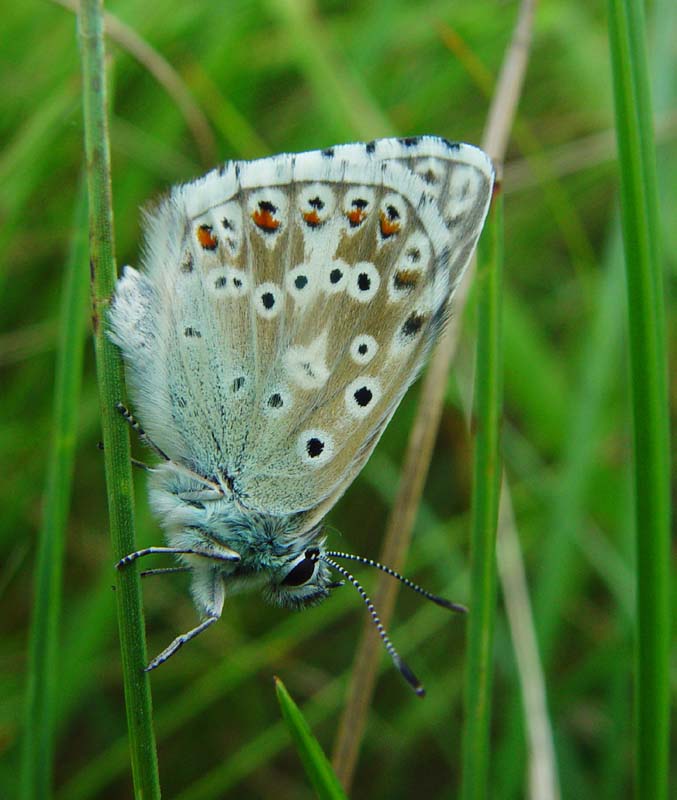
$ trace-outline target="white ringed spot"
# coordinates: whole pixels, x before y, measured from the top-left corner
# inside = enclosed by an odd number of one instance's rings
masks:
[[[379,207],[379,238],[382,243],[395,239],[407,223],[407,204],[399,194],[389,193],[382,200]]]
[[[316,468],[329,461],[334,456],[334,445],[332,437],[325,431],[318,429],[310,429],[302,432],[297,439],[297,452],[302,462],[307,465]]]
[[[333,259],[327,262],[323,268],[322,281],[322,287],[325,292],[331,294],[342,292],[346,288],[350,273],[350,268],[346,262],[340,259]]]
[[[297,205],[300,212],[304,227],[314,230],[321,227],[333,215],[336,205],[336,199],[334,191],[328,186],[324,184],[315,183],[304,187],[299,194]]]
[[[247,205],[250,219],[254,227],[266,243],[272,247],[279,237],[279,233],[285,228],[288,214],[288,199],[284,192],[275,188],[268,188],[255,191],[250,195]]]
[[[273,319],[280,311],[284,303],[284,295],[281,289],[278,285],[271,282],[266,282],[257,287],[254,294],[254,302],[256,313],[261,317],[265,319]]]
[[[368,415],[379,401],[381,394],[380,383],[376,378],[364,376],[356,379],[349,384],[345,389],[344,398],[346,409],[351,416],[358,418],[362,418]]]
[[[416,266],[420,269],[427,270],[430,264],[431,256],[431,244],[429,239],[422,231],[416,231],[408,236],[403,248],[400,260],[402,264],[412,267]]]
[[[298,304],[304,305],[314,296],[318,279],[318,268],[306,263],[297,266],[288,272],[285,281],[286,290]]]
[[[375,195],[373,188],[365,186],[351,187],[344,196],[342,206],[343,212],[346,222],[347,231],[351,234],[360,229],[368,217],[373,207]]]
[[[415,160],[411,167],[413,171],[423,179],[427,185],[427,190],[437,198],[439,197],[446,177],[446,168],[444,162],[439,159],[430,157]]]
[[[480,194],[480,186],[482,177],[479,171],[473,167],[465,165],[455,165],[452,170],[447,194],[448,198],[445,209],[445,216],[454,219],[465,214],[471,210],[476,203]]]
[[[321,388],[329,378],[330,372],[326,365],[325,360],[327,335],[326,330],[315,340],[306,346],[301,345],[291,346],[283,356],[283,362],[290,380],[300,388],[308,390]]]
[[[278,417],[286,413],[291,409],[293,401],[291,393],[285,387],[276,387],[266,394],[264,401],[264,412],[267,416]]]
[[[351,270],[351,274],[348,283],[348,292],[352,298],[360,302],[368,302],[372,300],[378,291],[380,283],[380,276],[374,264],[370,262],[358,262]]]
[[[351,344],[350,351],[351,357],[355,363],[362,365],[369,363],[375,355],[378,349],[378,344],[375,338],[367,334],[360,334],[354,338]]]

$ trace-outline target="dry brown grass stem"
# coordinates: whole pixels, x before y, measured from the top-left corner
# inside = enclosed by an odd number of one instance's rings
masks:
[[[400,571],[403,567],[431,458],[442,410],[449,366],[457,348],[460,324],[475,268],[471,265],[455,296],[453,321],[436,347],[422,387],[417,416],[412,427],[396,499],[387,524],[380,560]],[[333,752],[333,765],[340,780],[349,793],[375,684],[378,661],[381,656],[381,644],[370,620],[366,619],[360,636],[345,707],[341,718]],[[483,140],[483,147],[493,159],[499,175],[525,74],[535,5],[535,0],[523,0],[510,46],[507,51],[489,112]],[[375,604],[386,626],[392,615],[398,588],[398,583],[384,576],[379,579],[375,595]]]
[[[204,113],[192,96],[190,91],[179,74],[170,63],[133,29],[109,12],[104,12],[104,20],[106,35],[139,62],[160,84],[175,103],[183,116],[196,144],[203,165],[211,167],[217,162],[217,152],[215,140],[211,127]],[[75,13],[78,11],[79,0],[54,0],[52,1]]]

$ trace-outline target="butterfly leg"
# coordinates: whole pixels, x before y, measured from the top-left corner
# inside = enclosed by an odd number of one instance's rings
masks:
[[[184,644],[197,636],[218,620],[222,613],[225,595],[225,590],[223,580],[218,570],[211,568],[205,568],[194,572],[193,593],[197,602],[204,609],[205,618],[199,625],[174,639],[170,645],[151,661],[144,671],[149,672],[161,665],[179,650]]]
[[[191,567],[187,566],[174,566],[176,567],[161,568],[145,570],[140,573],[141,578],[152,576],[176,573],[189,572],[191,571]]]
[[[222,545],[217,548],[203,547],[197,545],[189,547],[173,547],[155,546],[146,548],[130,553],[121,559],[116,564],[116,569],[121,569],[137,559],[147,555],[158,554],[179,554],[195,555],[219,561],[224,561],[232,563],[236,563],[240,561],[240,555],[234,551]]]
[[[130,426],[137,434],[140,441],[152,450],[165,461],[170,461],[169,456],[150,439],[143,428],[138,421],[132,414],[123,404],[118,402],[115,407],[121,415]]]

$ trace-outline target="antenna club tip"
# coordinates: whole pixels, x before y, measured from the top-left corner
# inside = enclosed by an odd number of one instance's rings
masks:
[[[454,603],[444,598],[437,596],[431,596],[431,598],[436,604],[449,610],[458,613],[464,614],[468,613],[468,608],[462,604]]]
[[[424,688],[416,676],[406,663],[399,657],[393,659],[397,668],[401,674],[413,689],[417,696],[424,697],[426,693]]]

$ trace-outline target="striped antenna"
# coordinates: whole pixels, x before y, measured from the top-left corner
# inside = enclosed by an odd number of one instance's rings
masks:
[[[324,554],[332,558],[342,558],[350,560],[374,567],[397,579],[406,586],[413,590],[440,606],[452,611],[460,613],[467,613],[467,608],[460,604],[454,603],[429,592],[391,568],[381,563],[371,559],[349,553],[333,551],[328,551]]]
[[[395,666],[419,697],[425,697],[425,690],[420,682],[413,672],[399,655],[392,643],[376,611],[372,602],[361,585],[351,573],[330,558],[335,553],[322,553],[319,558],[346,578],[357,590],[366,605],[372,619],[388,653],[391,657]]]

